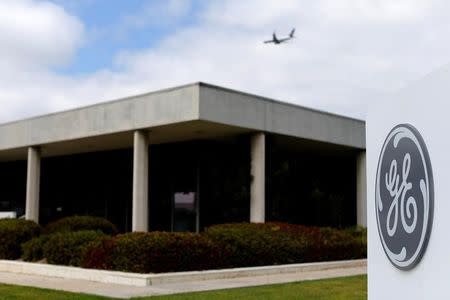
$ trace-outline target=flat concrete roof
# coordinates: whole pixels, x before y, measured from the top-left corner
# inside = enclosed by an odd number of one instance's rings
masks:
[[[126,145],[132,145],[132,131],[139,129],[148,129],[151,143],[159,143],[190,139],[206,138],[210,136],[233,134],[260,131],[349,147],[357,149],[365,149],[365,122],[363,121],[286,103],[263,97],[199,82],[112,101],[12,122],[0,125],[0,159],[4,159],[8,156],[15,157],[20,151],[21,157],[28,146],[48,146],[48,155],[62,154],[70,151],[75,153],[78,146],[80,151],[120,148]]]

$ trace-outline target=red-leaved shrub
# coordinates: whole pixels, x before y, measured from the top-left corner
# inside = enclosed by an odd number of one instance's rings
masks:
[[[83,266],[141,273],[154,273],[180,271],[201,270],[227,267],[225,253],[221,248],[212,241],[202,235],[189,233],[150,232],[148,233],[140,232],[119,235],[109,239],[105,239],[100,243],[88,249]]]
[[[206,230],[205,235],[227,250],[231,264],[235,267],[297,263],[362,258],[366,257],[366,246],[365,232],[361,231],[360,235],[354,230],[343,230],[279,223],[252,224],[248,223],[238,223],[234,224],[225,224],[213,226]]]

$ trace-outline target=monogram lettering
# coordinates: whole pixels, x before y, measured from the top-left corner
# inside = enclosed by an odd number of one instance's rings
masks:
[[[407,181],[410,170],[411,162],[411,158],[409,153],[404,155],[402,171],[402,180],[399,187],[400,176],[397,172],[397,160],[392,160],[388,174],[387,172],[385,177],[386,187],[393,199],[387,215],[387,231],[389,236],[393,236],[397,230],[399,211],[400,209],[400,216],[403,229],[409,234],[413,232],[417,223],[417,204],[415,198],[411,196],[409,196],[405,204],[405,198],[407,193],[412,187],[412,183]],[[413,219],[411,224],[408,224],[405,217],[405,210],[408,219]],[[392,215],[394,212],[393,220],[393,224],[391,224]],[[399,198],[400,200],[400,206],[399,203]]]
[[[407,123],[394,127],[388,135],[383,145],[377,167],[375,196],[376,204],[376,214],[380,239],[385,253],[393,265],[402,270],[408,270],[414,267],[421,259],[426,248],[431,230],[434,205],[434,196],[431,164],[425,144],[419,132],[412,126]]]

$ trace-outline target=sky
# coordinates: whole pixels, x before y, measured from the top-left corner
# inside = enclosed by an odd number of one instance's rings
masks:
[[[450,2],[443,0],[245,0],[146,0],[0,0],[0,123],[6,122],[194,82],[201,81],[364,120],[371,104],[448,63],[450,59]],[[279,36],[286,35],[295,26],[297,38],[283,45],[263,44],[275,30]]]

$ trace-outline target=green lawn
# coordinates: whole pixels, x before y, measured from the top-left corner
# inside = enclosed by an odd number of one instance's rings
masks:
[[[140,298],[138,299],[169,300],[212,299],[216,300],[229,299],[303,299],[307,300],[311,299],[318,300],[358,300],[367,299],[367,276],[356,276],[352,277],[326,280],[310,281],[296,283],[273,285],[258,287],[234,289],[209,292],[204,292],[146,298]],[[0,299],[29,299],[38,300],[43,299],[50,300],[54,299],[69,300],[82,300],[109,299],[107,298],[39,289],[7,285],[0,285]]]

